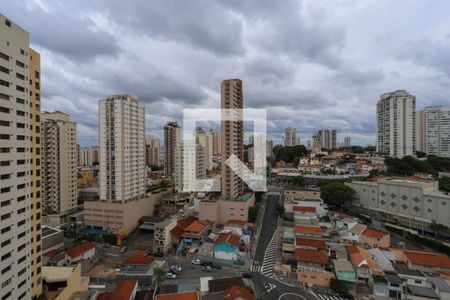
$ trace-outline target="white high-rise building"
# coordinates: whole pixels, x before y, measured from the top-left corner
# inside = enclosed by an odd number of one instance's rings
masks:
[[[0,208],[0,299],[22,299],[27,300],[42,295],[42,231],[41,204],[42,184],[41,173],[42,158],[41,154],[40,117],[41,108],[40,63],[40,54],[29,47],[29,33],[5,17],[0,14]]]
[[[344,139],[344,147],[348,148],[351,147],[351,138],[350,136],[346,136]]]
[[[435,106],[433,107],[426,107],[417,113],[417,123],[416,140],[417,150],[427,153],[429,155],[434,155],[446,157],[450,157],[450,107]]]
[[[186,192],[197,191],[198,189],[195,184],[196,179],[200,180],[206,178],[205,148],[199,143],[191,144],[185,142],[184,144],[177,147],[175,151],[175,168],[174,181],[175,189],[180,192]]]
[[[337,147],[337,131],[333,129],[327,128],[327,129],[318,131],[320,136],[321,136],[322,144],[322,148],[329,149],[336,149]]]
[[[100,190],[100,200],[111,202],[125,202],[130,200],[142,198],[145,194],[145,180],[146,176],[145,167],[145,107],[139,103],[137,97],[129,95],[114,95],[99,101],[100,129],[100,172],[99,176]]]
[[[288,127],[285,130],[285,134],[282,140],[283,146],[293,146],[300,145],[300,139],[297,134],[296,128]]]
[[[44,210],[47,215],[55,215],[56,219],[53,224],[57,225],[65,220],[62,219],[56,220],[73,212],[77,207],[77,177],[76,136],[76,123],[70,121],[69,115],[62,112],[57,111],[55,112],[44,112],[41,116],[41,125],[43,159],[44,163],[42,167],[43,175],[43,202]]]
[[[404,90],[398,90],[393,92],[382,94],[377,104],[377,152],[387,154],[392,157],[402,157],[408,155],[415,155],[416,149],[416,101],[415,97]]]

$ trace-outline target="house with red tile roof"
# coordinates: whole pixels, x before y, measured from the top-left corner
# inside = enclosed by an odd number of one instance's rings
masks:
[[[321,239],[311,238],[300,237],[296,237],[296,245],[295,243],[296,248],[309,249],[324,250],[328,249],[325,241]]]
[[[87,241],[75,246],[71,248],[65,252],[65,259],[67,264],[70,264],[82,261],[91,259],[95,254],[96,252],[96,246],[94,243],[90,242]]]
[[[256,300],[256,298],[247,288],[236,285],[233,285],[224,291],[224,299],[227,300],[234,300],[238,299],[243,300]]]
[[[312,225],[295,225],[294,230],[295,235],[297,236],[306,237],[310,237],[321,238],[322,236],[322,230],[320,226]]]
[[[439,253],[435,253],[416,251],[404,250],[403,252],[406,259],[406,262],[409,268],[421,271],[428,272],[450,271],[450,259],[447,255]]]
[[[361,244],[367,244],[369,247],[374,248],[380,247],[385,248],[390,247],[390,234],[386,232],[372,228],[366,228],[361,234],[360,238],[358,242]]]
[[[116,286],[115,290],[112,292],[107,293],[103,293],[97,296],[96,300],[134,300],[137,294],[138,282],[137,280],[121,280]]]
[[[138,280],[138,284],[141,286],[146,286],[152,284],[153,274],[154,270],[157,266],[156,260],[154,256],[149,255],[144,251],[136,251],[121,263],[119,274],[118,272],[117,277],[120,280],[131,279]]]
[[[212,225],[211,222],[207,221],[202,221],[196,220],[186,227],[183,234],[182,235],[183,241],[186,245],[190,246],[191,245],[200,245],[207,237],[211,230]]]
[[[294,205],[293,208],[294,219],[294,223],[297,225],[307,225],[316,224],[318,219],[316,208],[317,207],[311,206],[306,206]]]
[[[297,261],[298,267],[302,267],[323,268],[327,262],[328,260],[327,256],[325,255],[324,251],[320,250],[300,249],[296,249],[295,252],[295,257]]]
[[[214,242],[214,257],[219,259],[230,260],[235,260],[239,258],[239,254],[240,236],[236,235],[231,232],[221,232]]]
[[[155,299],[156,300],[198,300],[200,299],[199,294],[197,291],[190,291],[188,292],[182,292],[167,294],[161,294],[156,296]]]
[[[182,240],[182,236],[184,233],[186,228],[192,224],[194,222],[199,220],[197,218],[192,216],[188,216],[188,217],[181,219],[177,220],[177,224],[170,232],[172,245],[176,246],[179,245]]]

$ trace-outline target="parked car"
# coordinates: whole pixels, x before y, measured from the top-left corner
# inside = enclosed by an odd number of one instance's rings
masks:
[[[234,259],[233,264],[238,265],[244,265],[245,263],[243,260],[239,259],[236,260],[235,261]]]
[[[211,272],[212,269],[211,266],[203,266],[202,270],[203,268],[203,271]]]
[[[124,253],[129,249],[127,248],[129,247],[125,246],[120,249],[120,253]]]
[[[171,271],[173,271],[173,273],[178,274],[182,271],[182,267],[177,265],[172,265],[170,268]]]
[[[202,261],[200,259],[196,258],[192,260],[192,264],[197,265],[203,264],[202,263]]]
[[[176,279],[177,275],[176,274],[171,272],[167,272],[165,276],[166,278],[171,279]]]

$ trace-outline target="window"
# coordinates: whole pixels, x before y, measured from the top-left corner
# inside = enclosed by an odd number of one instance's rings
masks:
[[[16,78],[23,80],[25,80],[25,76],[19,73],[16,73]]]
[[[11,240],[9,239],[7,240],[5,240],[5,241],[1,243],[1,247],[4,247],[10,244],[11,242]]]
[[[40,73],[37,71],[35,71],[35,78],[38,79],[40,78]]]
[[[9,20],[5,19],[5,25],[9,27],[11,27],[11,22]]]
[[[0,107],[0,112],[5,113],[9,113],[10,111],[10,109],[5,107]]]
[[[0,66],[0,72],[2,72],[8,74],[9,74],[10,70],[9,69],[2,66]]]
[[[10,153],[10,148],[5,147],[1,147],[0,149],[0,153]]]
[[[10,59],[9,55],[3,54],[5,53],[0,52],[0,58],[5,59],[3,60],[9,61],[9,57]]]
[[[10,135],[8,134],[0,134],[0,140],[9,140],[10,139]]]
[[[16,60],[16,65],[22,68],[25,68],[25,64],[18,60]]]
[[[11,191],[11,187],[5,187],[0,189],[0,193],[6,193]]]
[[[0,93],[0,99],[7,100],[11,99],[10,98],[10,96],[2,93]]]
[[[0,78],[0,85],[2,85],[8,87],[10,86],[10,83],[4,80],[1,80]]]
[[[0,164],[0,166],[9,166],[10,165],[10,161],[1,161]]]
[[[21,116],[25,116],[25,112],[20,110],[17,110],[16,113],[16,115]]]
[[[25,88],[21,86],[17,85],[16,88],[17,91],[25,92]]]
[[[10,231],[11,230],[11,226],[7,226],[7,227],[1,229],[1,234],[3,234]]]
[[[0,176],[0,180],[4,180],[12,178],[11,177],[11,175],[9,174],[1,174]]]
[[[10,122],[8,121],[0,120],[0,126],[9,127],[10,126]]]

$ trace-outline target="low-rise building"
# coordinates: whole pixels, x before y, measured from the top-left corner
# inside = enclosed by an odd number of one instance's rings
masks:
[[[189,225],[185,230],[183,234],[182,233],[183,243],[187,246],[198,246],[202,244],[206,239],[211,230],[211,223],[206,221],[195,221]]]
[[[96,252],[96,247],[94,243],[90,242],[84,242],[80,244],[73,247],[65,252],[65,259],[67,264],[73,264],[81,262],[85,260],[89,260],[94,257],[94,256]]]
[[[172,193],[168,194],[164,194],[162,197],[161,202],[161,207],[165,215],[171,215],[176,214],[179,210],[184,208],[192,202],[194,195],[190,193]]]
[[[297,270],[297,280],[302,283],[303,283],[309,287],[318,286],[326,287],[330,287],[330,281],[335,278],[335,274],[331,272],[321,269],[299,266]]]
[[[89,293],[88,289],[89,285],[89,277],[82,276],[81,271],[81,265],[74,267],[54,267],[44,266],[42,267],[43,289],[44,294],[48,300],[62,300],[73,299],[72,297],[77,294],[81,293],[85,295],[86,299],[89,297]]]
[[[56,249],[60,249],[64,247],[64,234],[63,230],[59,229],[60,228],[46,226],[42,226],[42,253],[48,252],[48,251]]]
[[[196,291],[189,291],[187,292],[181,292],[166,294],[162,294],[156,295],[155,300],[199,300],[199,293]]]
[[[253,206],[254,204],[255,197],[253,193],[249,194],[245,194],[233,199],[221,196],[209,198],[204,200],[199,203],[199,220],[207,220],[213,222],[215,225],[222,224],[222,225],[227,223],[231,220],[236,220],[247,221],[249,208]]]
[[[379,247],[386,248],[390,246],[390,234],[386,232],[379,230],[371,228],[366,228],[362,233],[358,242],[362,244],[365,244],[373,248]]]
[[[319,221],[318,220],[315,207],[301,206],[293,206],[294,218],[294,223],[297,225],[310,225],[315,224]]]
[[[295,250],[295,257],[297,261],[298,268],[302,266],[306,267],[317,268],[321,269],[324,268],[328,260],[326,255],[325,255],[324,251],[319,250],[303,249],[300,248]]]
[[[308,237],[312,237],[321,238],[323,233],[322,234],[322,230],[320,226],[310,225],[295,225],[294,230],[295,235],[297,236]]]
[[[102,293],[97,296],[96,300],[134,300],[136,297],[137,292],[138,288],[138,281],[136,280],[131,279],[129,280],[123,280],[117,283],[116,287],[113,292]]]
[[[297,237],[295,240],[295,247],[297,248],[304,249],[308,249],[315,250],[313,249],[320,250],[326,250],[327,246],[324,240],[321,239],[311,238]]]
[[[154,235],[153,247],[153,251],[157,253],[166,254],[172,247],[171,232],[177,225],[177,215],[165,219],[164,221],[155,224]]]
[[[132,255],[122,262],[119,273],[117,275],[117,280],[137,280],[140,286],[148,286],[152,283],[154,270],[157,266],[156,262],[155,257],[149,255],[144,251],[135,251]]]
[[[406,262],[409,268],[425,272],[450,271],[450,259],[447,255],[438,253],[423,252],[417,251],[405,250],[403,252],[406,259]]]
[[[335,259],[337,260],[333,260],[333,263],[335,272],[337,279],[348,282],[355,283],[356,281],[356,272],[351,262],[347,260],[341,259]]]
[[[239,253],[240,237],[230,232],[221,232],[214,242],[215,243],[214,250],[214,257],[219,259],[230,260],[237,260],[239,257]]]

